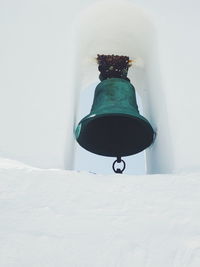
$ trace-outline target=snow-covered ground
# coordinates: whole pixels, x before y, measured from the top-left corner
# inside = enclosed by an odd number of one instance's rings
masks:
[[[153,175],[137,176],[115,175],[97,175],[89,173],[59,170],[54,169],[48,170],[33,168],[13,161],[0,159],[0,267],[7,267],[123,267],[200,267],[200,174],[183,175]]]

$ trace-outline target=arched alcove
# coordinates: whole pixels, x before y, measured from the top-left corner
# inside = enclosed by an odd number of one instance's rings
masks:
[[[162,90],[161,79],[159,68],[159,48],[153,20],[146,12],[127,1],[101,1],[92,5],[80,13],[76,25],[77,38],[76,42],[77,46],[75,67],[76,79],[75,89],[77,94],[76,96],[77,100],[81,90],[88,87],[88,85],[96,81],[99,74],[95,58],[97,54],[110,54],[125,55],[135,60],[134,65],[130,68],[128,76],[131,80],[141,98],[144,111],[144,115],[151,123],[157,135],[155,144],[146,150],[146,164],[148,173],[161,173],[170,172],[172,168],[172,157],[170,141],[170,131],[169,133],[167,110],[165,104],[165,98]],[[77,118],[75,124],[79,123]]]

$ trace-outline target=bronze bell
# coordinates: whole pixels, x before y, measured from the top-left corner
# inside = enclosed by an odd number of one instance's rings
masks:
[[[101,71],[101,82],[96,86],[93,103],[90,114],[89,114],[80,121],[76,129],[75,134],[77,142],[85,149],[93,153],[105,156],[113,157],[117,157],[119,163],[121,157],[135,154],[150,146],[153,141],[154,133],[153,129],[147,119],[140,115],[139,112],[136,100],[135,89],[126,76],[127,72],[125,72],[123,66],[120,73],[118,70],[117,74],[111,74],[115,77],[105,77],[105,71],[103,77]],[[104,69],[109,67],[110,62]]]

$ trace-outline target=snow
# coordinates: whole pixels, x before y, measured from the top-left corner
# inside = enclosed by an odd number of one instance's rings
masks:
[[[200,221],[200,174],[160,175],[131,176],[125,175],[96,175],[85,172],[66,171],[55,169],[42,169],[30,167],[7,159],[0,159],[0,266],[5,267],[53,267],[57,266],[62,267],[100,267],[104,266],[115,267],[146,267],[162,266],[167,267],[200,267],[200,233],[199,229]]]

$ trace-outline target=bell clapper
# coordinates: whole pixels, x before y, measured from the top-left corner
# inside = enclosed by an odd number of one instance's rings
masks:
[[[124,160],[123,161],[119,155],[116,160],[114,162],[112,166],[113,169],[115,173],[119,173],[122,174],[126,167],[126,164]],[[121,163],[122,161],[123,165],[122,169],[118,168],[115,167],[116,163]]]

